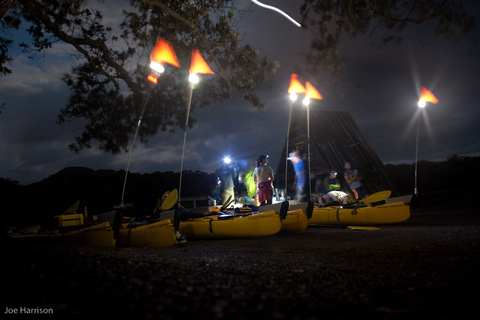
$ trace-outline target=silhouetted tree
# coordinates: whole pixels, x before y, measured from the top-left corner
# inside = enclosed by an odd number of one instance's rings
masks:
[[[216,73],[197,86],[192,109],[231,98],[240,98],[261,109],[263,104],[258,95],[268,77],[275,71],[279,64],[259,55],[259,50],[241,43],[242,37],[238,25],[238,5],[235,1],[215,0],[182,1],[174,0],[133,0],[122,2],[75,0],[19,0],[1,2],[2,21],[0,39],[0,76],[11,72],[5,65],[12,62],[8,52],[11,42],[7,30],[25,25],[32,41],[20,45],[33,55],[48,49],[59,41],[69,45],[76,59],[72,71],[63,77],[72,92],[66,107],[60,112],[58,121],[61,125],[79,119],[84,129],[69,147],[75,151],[92,147],[92,143],[99,142],[99,148],[113,154],[127,149],[134,133],[147,89],[145,82],[148,66],[148,57],[159,35],[172,43],[182,66],[189,66],[192,48],[199,49]],[[344,62],[339,45],[342,37],[386,31],[385,42],[398,40],[398,31],[412,25],[414,33],[420,26],[429,25],[440,35],[457,35],[456,30],[464,34],[472,30],[474,21],[467,9],[463,8],[464,1],[417,0],[353,1],[336,1],[305,0],[300,10],[303,16],[303,27],[314,30],[316,35],[303,60],[305,75],[319,76],[320,66],[339,73]],[[174,70],[168,67],[158,85],[153,90],[139,134],[140,140],[144,142],[160,130],[165,131],[184,126],[187,70]],[[124,7],[123,15],[114,25],[107,24],[101,11],[105,2]]]

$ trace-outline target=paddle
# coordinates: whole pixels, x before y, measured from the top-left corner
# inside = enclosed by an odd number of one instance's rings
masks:
[[[176,188],[170,192],[169,191],[165,192],[161,199],[158,199],[156,205],[150,218],[151,221],[153,221],[160,217],[162,211],[167,210],[171,208],[176,204],[178,196],[178,192]]]
[[[361,202],[372,203],[381,201],[385,200],[389,198],[391,194],[391,191],[389,190],[385,190],[373,194],[364,199],[358,201]]]
[[[80,203],[80,200],[77,201],[64,212],[64,216],[66,214],[72,214],[76,213]]]
[[[228,208],[228,207],[231,203],[235,201],[235,197],[234,199],[232,196],[230,196],[225,203],[220,209],[219,211],[222,212],[227,208]]]
[[[163,210],[167,210],[173,207],[177,201],[178,196],[178,192],[177,189],[175,189],[171,191],[164,200],[161,206],[162,211]]]
[[[374,230],[380,230],[380,228],[376,227],[360,226],[347,226],[348,229],[355,230],[363,230],[367,231]]]

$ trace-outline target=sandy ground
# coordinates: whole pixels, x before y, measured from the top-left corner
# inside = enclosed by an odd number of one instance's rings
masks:
[[[191,241],[185,244],[164,249],[130,248],[92,248],[59,244],[2,242],[2,314],[8,309],[19,311],[21,307],[49,312],[38,318],[81,319],[199,319],[356,319],[363,317],[371,319],[404,319],[409,317],[435,319],[475,319],[480,299],[480,211],[471,206],[460,208],[456,206],[446,206],[442,208],[414,209],[409,220],[401,224],[382,226],[377,231],[362,231],[330,227],[311,227],[300,233],[285,233],[263,238],[236,240]],[[35,319],[34,314],[8,314],[6,319]]]

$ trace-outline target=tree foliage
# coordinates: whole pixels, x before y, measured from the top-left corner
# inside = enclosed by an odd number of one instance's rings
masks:
[[[304,0],[301,10],[302,18],[302,26],[313,31],[314,37],[310,46],[310,51],[305,53],[304,67],[302,73],[311,77],[318,76],[321,67],[336,74],[341,74],[346,62],[346,58],[340,48],[340,42],[363,35],[376,36],[385,44],[402,41],[402,32],[407,31],[414,34],[419,44],[435,41],[430,38],[424,38],[425,34],[438,36],[435,39],[444,38],[454,42],[463,39],[475,42],[473,31],[476,25],[476,21],[470,10],[478,5],[477,1],[464,0],[451,1],[437,0],[332,0],[328,1],[314,0]]]
[[[480,173],[477,169],[480,164],[480,157],[464,156],[460,156],[455,154],[443,161],[432,161],[422,160],[418,161],[418,188],[421,192],[452,191],[454,190],[472,194],[470,190],[474,190],[473,194],[478,197],[479,189],[477,182],[480,177]],[[400,194],[408,194],[413,192],[414,180],[415,164],[400,164],[396,165],[390,164],[386,164],[385,169],[392,182],[396,187]]]
[[[60,124],[76,120],[82,121],[83,132],[70,147],[75,151],[91,147],[93,142],[99,142],[102,150],[114,153],[127,149],[145,101],[146,79],[148,72],[149,55],[160,35],[172,44],[182,66],[179,70],[167,66],[166,71],[151,94],[139,134],[140,140],[145,141],[159,130],[171,130],[184,126],[188,72],[192,49],[199,49],[205,59],[215,71],[215,76],[207,77],[196,87],[192,109],[230,98],[242,98],[260,109],[264,106],[257,94],[270,74],[277,68],[277,63],[259,55],[258,50],[240,43],[240,34],[234,30],[235,18],[234,10],[229,7],[229,1],[145,1],[133,0],[121,3],[125,6],[123,19],[118,27],[105,24],[102,12],[98,11],[93,2],[77,0],[64,1],[52,0],[33,1],[19,0],[6,20],[12,21],[22,19],[28,22],[30,34],[33,40],[31,44],[22,44],[24,50],[34,54],[50,48],[58,40],[73,46],[73,54],[77,59],[72,71],[63,77],[72,93],[67,105],[61,112],[58,120]]]
[[[143,143],[160,130],[165,131],[184,126],[188,69],[192,49],[198,49],[215,72],[215,76],[206,76],[195,90],[193,109],[232,98],[240,98],[261,109],[263,104],[258,95],[269,76],[275,72],[279,64],[259,55],[259,51],[242,42],[242,34],[237,26],[238,16],[235,1],[223,0],[134,0],[113,2],[125,7],[117,25],[108,24],[100,9],[103,2],[80,0],[19,0],[15,1],[2,1],[2,31],[26,25],[32,42],[21,44],[25,51],[33,55],[51,48],[55,42],[70,44],[72,54],[76,59],[71,71],[62,78],[71,90],[70,99],[59,115],[58,124],[80,121],[83,131],[70,146],[75,152],[99,142],[101,149],[114,154],[127,149],[129,140],[134,134],[147,89],[148,57],[159,35],[171,42],[182,66],[179,70],[169,66],[150,96],[139,134]],[[316,35],[304,60],[304,75],[318,76],[320,67],[326,67],[334,72],[340,72],[345,61],[338,46],[345,35],[352,37],[381,30],[385,31],[384,42],[398,40],[397,32],[411,25],[415,33],[425,24],[431,25],[438,34],[449,36],[468,33],[475,25],[473,19],[463,6],[464,1],[425,0],[332,0],[328,1],[304,0],[301,10],[304,28],[314,30]],[[0,35],[0,75],[7,75],[10,71],[7,66],[12,59],[7,52],[12,43],[5,32]],[[4,10],[3,3],[10,7],[9,11]]]

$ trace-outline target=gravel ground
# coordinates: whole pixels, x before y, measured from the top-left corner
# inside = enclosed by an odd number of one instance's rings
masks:
[[[454,206],[427,210],[419,208],[412,210],[412,217],[404,223],[386,226],[374,231],[363,231],[329,227],[310,227],[301,233],[285,233],[257,239],[195,241],[165,249],[129,248],[94,248],[56,244],[2,241],[2,288],[4,292],[2,314],[9,308],[20,313],[7,315],[6,319],[35,319],[34,315],[25,311],[46,311],[38,318],[81,319],[199,319],[349,319],[363,317],[373,319],[404,319],[408,317],[436,319],[474,319],[480,299],[480,212],[472,206],[460,209]]]

